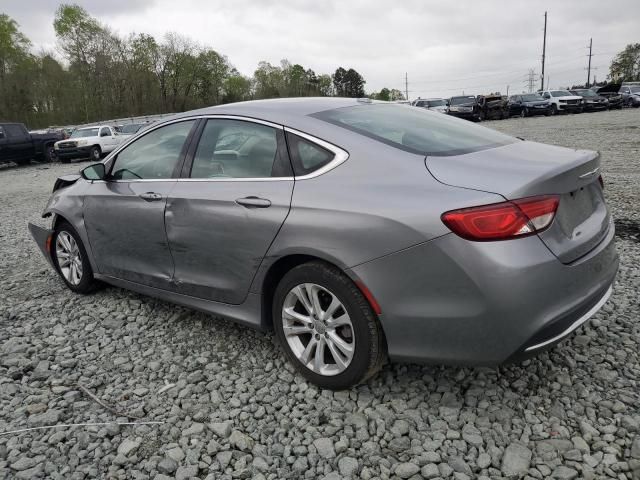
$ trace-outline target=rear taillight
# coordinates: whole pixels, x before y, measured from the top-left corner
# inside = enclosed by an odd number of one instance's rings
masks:
[[[540,232],[549,227],[552,222],[558,207],[559,201],[559,195],[544,195],[499,203],[445,212],[441,217],[442,221],[456,234],[466,239],[476,241],[488,241],[505,240],[535,234]]]
[[[604,183],[602,175],[599,175],[598,180],[600,184],[602,189],[604,189]]]

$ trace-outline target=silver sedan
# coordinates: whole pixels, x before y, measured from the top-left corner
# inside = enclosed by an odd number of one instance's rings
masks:
[[[29,225],[35,240],[70,290],[87,294],[103,282],[229,318],[257,329],[274,330],[287,356],[306,378],[324,388],[347,388],[374,375],[386,359],[479,365],[519,360],[554,345],[593,315],[608,298],[618,265],[612,220],[604,201],[599,155],[595,152],[568,149],[519,140],[455,118],[404,105],[339,98],[311,98],[245,102],[183,113],[138,133],[104,159],[74,175],[60,177],[43,215],[51,218],[50,229]]]

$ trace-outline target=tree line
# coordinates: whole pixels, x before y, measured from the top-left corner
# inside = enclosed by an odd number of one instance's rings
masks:
[[[121,37],[91,16],[84,8],[74,4],[61,4],[56,11],[53,24],[62,61],[52,52],[33,53],[31,41],[20,31],[17,23],[6,14],[0,14],[0,120],[25,122],[31,129],[55,125],[79,124],[113,118],[183,111],[201,107],[253,99],[301,96],[332,96],[365,97],[365,79],[355,69],[339,67],[332,75],[315,73],[312,69],[283,60],[277,65],[260,61],[252,77],[241,74],[224,54],[177,33],[168,33],[161,39],[142,33]]]

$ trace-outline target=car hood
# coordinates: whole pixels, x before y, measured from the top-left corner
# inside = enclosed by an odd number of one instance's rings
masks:
[[[569,95],[571,96],[567,96],[553,97],[552,98],[559,100],[582,100],[583,98],[584,97],[573,95]]]
[[[547,105],[550,103],[546,100],[540,100],[538,101],[526,101],[522,103],[526,106]]]
[[[617,83],[612,83],[601,87],[597,89],[597,94],[604,93],[618,93],[621,87],[621,84]]]
[[[90,137],[83,137],[69,138],[55,143],[57,144],[63,142],[69,142],[69,141],[78,143],[81,141],[86,141],[86,143],[92,143],[94,142],[99,143],[101,137],[97,136],[92,136]]]

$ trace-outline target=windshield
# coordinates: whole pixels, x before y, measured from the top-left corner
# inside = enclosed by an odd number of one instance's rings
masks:
[[[464,154],[514,143],[515,139],[491,129],[472,124],[468,122],[422,109],[409,109],[393,105],[375,104],[340,108],[319,112],[312,116],[405,151],[422,155],[445,156]],[[461,97],[469,99],[474,97]]]
[[[458,97],[452,97],[450,101],[450,105],[458,105],[462,104],[475,103],[475,99],[476,100],[474,96],[462,96]]]
[[[552,91],[550,92],[553,97],[572,96],[574,96],[568,91]]]
[[[591,90],[583,89],[579,90],[574,90],[570,92],[580,96],[587,97],[593,97],[597,96],[597,94]]]
[[[526,102],[544,101],[545,100],[542,96],[535,94],[530,94],[526,95],[522,95],[522,100]]]
[[[143,124],[129,124],[121,127],[120,132],[126,134],[132,134],[137,132],[141,128]]]
[[[97,128],[87,128],[85,129],[79,129],[74,131],[70,136],[70,138],[78,138],[89,137],[98,136],[98,133],[99,129]]]
[[[446,106],[446,101],[442,99],[438,99],[440,100],[431,100],[427,102],[428,107]]]

